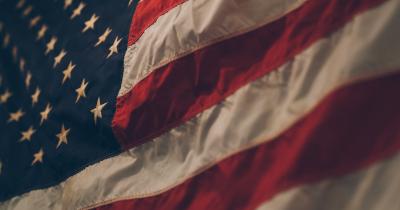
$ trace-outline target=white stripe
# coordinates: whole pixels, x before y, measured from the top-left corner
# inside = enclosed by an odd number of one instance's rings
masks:
[[[150,142],[114,157],[91,166],[56,187],[33,191],[1,204],[0,208],[24,209],[28,208],[45,209],[60,209],[64,208],[73,209],[126,198],[139,198],[161,193],[179,184],[228,156],[255,145],[271,140],[313,109],[323,97],[335,89],[355,80],[389,74],[400,67],[400,45],[396,43],[400,34],[398,23],[400,16],[400,1],[392,0],[377,8],[359,15],[343,29],[326,39],[322,39],[274,72],[240,89],[221,103],[205,111],[189,121]]]
[[[266,202],[257,209],[259,210],[348,210],[400,210],[400,204],[399,194],[400,190],[400,172],[399,168],[400,162],[400,155],[399,155],[356,173],[344,176],[340,178],[323,181],[319,183],[299,187],[279,194],[271,200]]]
[[[170,62],[199,49],[225,39],[241,34],[259,27],[275,20],[301,5],[307,0],[248,0],[244,1],[230,0],[189,0],[177,6],[158,18],[156,22],[148,28],[134,45],[129,46],[125,55],[124,68],[124,72],[119,97],[130,91],[134,85],[144,78],[154,70]]]

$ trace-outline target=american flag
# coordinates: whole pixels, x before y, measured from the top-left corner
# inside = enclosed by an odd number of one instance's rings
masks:
[[[212,0],[125,0],[121,1],[59,0],[0,0],[0,209],[205,209],[318,210],[322,209],[375,210],[400,210],[400,189],[400,99],[399,95],[400,85],[400,0]]]

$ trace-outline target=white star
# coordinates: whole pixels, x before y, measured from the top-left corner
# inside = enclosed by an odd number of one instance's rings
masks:
[[[20,142],[27,141],[31,141],[31,138],[32,136],[36,131],[31,125],[28,130],[23,132],[21,132],[22,138],[21,136]]]
[[[86,95],[85,91],[88,84],[89,83],[84,80],[86,79],[83,79],[81,83],[81,85],[77,90],[76,88],[77,96],[75,104],[76,103],[77,103],[81,97],[86,97]]]
[[[29,28],[31,28],[36,25],[37,25],[38,21],[42,20],[41,19],[41,16],[36,16],[36,17],[31,19],[29,24]]]
[[[25,0],[19,0],[19,1],[16,6],[17,10],[18,9],[22,8],[25,3]]]
[[[28,72],[25,78],[25,85],[27,89],[29,88],[32,76],[30,72]]]
[[[16,61],[17,59],[18,52],[18,48],[15,46],[13,46],[12,51],[13,60]]]
[[[50,51],[54,50],[55,45],[57,41],[57,38],[53,36],[50,41],[46,44],[46,48],[45,55],[47,55]]]
[[[28,16],[31,12],[32,10],[32,6],[29,6],[23,11],[22,16],[24,17]]]
[[[105,108],[103,107],[107,105],[107,102],[102,104],[101,105],[100,98],[98,98],[97,102],[96,107],[91,110],[92,114],[93,113],[95,125],[97,122],[97,118],[100,118],[101,120],[102,116],[102,109]]]
[[[73,0],[64,0],[64,9],[66,9],[72,4]]]
[[[67,53],[66,54],[66,50],[65,52],[63,48],[60,53],[54,58],[54,63],[53,68],[55,68],[61,61]]]
[[[42,39],[45,35],[45,33],[46,33],[48,29],[47,25],[42,25],[40,29],[37,34],[37,40],[38,40]]]
[[[0,96],[0,104],[3,104],[7,102],[8,100],[12,95],[12,93],[8,90],[7,90],[1,95]]]
[[[68,144],[68,141],[67,137],[70,131],[70,129],[66,129],[63,124],[60,132],[60,133],[56,135],[58,139],[57,147],[55,148],[58,148],[62,143],[67,144]]]
[[[73,10],[73,14],[71,15],[70,19],[73,19],[78,16],[81,15],[82,9],[85,8],[86,5],[85,4],[81,2],[76,9]]]
[[[9,45],[10,41],[10,36],[11,35],[7,34],[4,36],[3,43],[3,48],[5,48]]]
[[[41,113],[40,111],[41,118],[40,125],[42,125],[44,121],[48,119],[48,116],[49,114],[52,110],[52,108],[50,104],[48,103],[46,106],[45,111],[44,109]]]
[[[98,41],[95,45],[95,47],[99,45],[105,41],[111,32],[112,30],[109,28],[107,28],[103,34],[98,38]]]
[[[118,53],[118,46],[122,39],[123,38],[118,38],[118,36],[117,36],[114,41],[112,45],[109,49],[110,51],[107,57],[107,58],[111,57],[112,54],[117,53]]]
[[[82,33],[86,32],[89,29],[94,29],[94,25],[97,20],[98,20],[99,16],[96,16],[96,14],[93,14],[89,20],[88,19],[85,23],[84,22],[85,26],[82,31]]]
[[[17,112],[11,113],[10,114],[8,121],[7,121],[8,123],[13,122],[17,122],[19,121],[21,117],[23,117],[25,113],[21,111],[23,110],[19,109]]]
[[[43,149],[40,149],[38,152],[33,155],[34,157],[33,161],[32,161],[31,165],[33,165],[37,163],[42,163],[43,161],[44,152]]]
[[[38,102],[39,98],[41,92],[39,88],[37,87],[34,94],[31,96],[32,100],[32,106],[33,106]]]
[[[69,62],[68,66],[63,72],[64,76],[62,82],[62,84],[64,84],[66,80],[71,78],[72,71],[73,71],[76,65],[73,65],[72,62]]]
[[[131,5],[132,1],[133,0],[129,0],[128,5],[129,7]]]
[[[25,60],[22,58],[20,58],[19,65],[20,71],[23,72],[25,68]]]

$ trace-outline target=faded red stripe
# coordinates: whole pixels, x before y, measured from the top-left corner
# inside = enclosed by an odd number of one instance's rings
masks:
[[[125,149],[133,147],[143,143],[190,119],[197,114],[221,101],[241,87],[275,69],[301,52],[315,42],[340,28],[357,14],[385,0],[334,0],[330,1],[310,0],[299,8],[284,17],[257,30],[202,49],[180,59],[174,61],[152,73],[146,78],[140,82],[128,93],[117,99],[117,107],[113,122],[113,130]]]
[[[347,174],[368,166],[378,161],[397,153],[400,149],[400,98],[397,93],[400,88],[400,74],[351,85],[334,92],[327,97],[309,114],[273,141],[261,145],[255,148],[244,151],[228,158],[197,176],[170,190],[157,196],[140,199],[116,202],[97,209],[161,209],[166,210],[171,209],[211,209],[215,210],[224,209],[253,209],[278,193],[293,187]]]
[[[129,36],[128,41],[128,46],[133,45],[142,35],[147,28],[154,24],[157,19],[164,14],[178,5],[186,1],[187,0],[146,0],[139,2],[136,9],[131,23]]]

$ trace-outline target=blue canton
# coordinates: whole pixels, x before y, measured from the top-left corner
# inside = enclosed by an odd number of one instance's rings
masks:
[[[12,1],[0,0],[0,201],[37,189],[45,188],[59,183],[91,164],[119,153],[122,149],[112,134],[111,123],[115,110],[116,98],[121,82],[123,70],[123,58],[127,45],[129,28],[135,5],[131,0],[105,0],[101,1],[89,0],[28,0]]]

